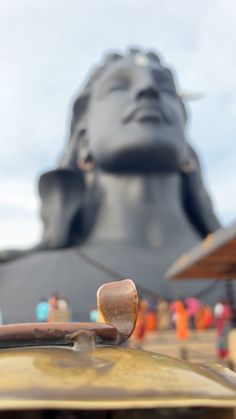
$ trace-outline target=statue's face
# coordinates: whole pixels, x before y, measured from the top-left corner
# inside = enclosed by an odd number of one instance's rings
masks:
[[[182,105],[177,95],[173,81],[168,71],[159,65],[152,62],[142,55],[138,56],[121,59],[109,66],[95,84],[92,91],[88,114],[88,127],[89,147],[97,165],[104,170],[114,172],[126,172],[171,171],[178,170],[181,164],[186,159],[187,145],[185,141],[185,116]]]

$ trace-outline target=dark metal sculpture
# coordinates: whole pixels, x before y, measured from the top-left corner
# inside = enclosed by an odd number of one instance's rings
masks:
[[[162,279],[164,272],[179,255],[196,244],[204,237],[217,229],[219,225],[203,182],[197,154],[185,139],[186,112],[184,105],[177,92],[172,72],[163,66],[155,53],[131,50],[125,55],[109,54],[102,65],[96,68],[74,103],[69,142],[56,170],[45,173],[40,177],[39,191],[42,202],[41,216],[44,224],[44,233],[39,245],[25,252],[7,252],[1,255],[2,262],[28,255],[26,259],[4,264],[0,270],[1,280],[0,291],[8,300],[11,291],[15,290],[16,282],[12,278],[15,268],[21,282],[27,284],[29,299],[35,299],[38,292],[44,294],[60,288],[67,281],[67,296],[75,302],[74,292],[82,296],[79,304],[83,313],[91,301],[89,296],[104,279],[111,280],[121,277],[133,276],[141,286],[145,285],[152,293],[171,298],[180,294],[192,294],[207,286],[177,285],[168,286]],[[76,279],[79,275],[79,290],[76,290]],[[63,273],[63,266],[68,266],[71,270]],[[35,287],[34,282],[42,284]]]
[[[102,221],[97,214],[106,206],[111,194],[114,196],[112,204],[117,208],[122,207],[124,215],[119,230],[125,238],[129,238],[127,228],[133,216],[129,207],[132,202],[133,197],[127,202],[126,190],[130,193],[136,188],[140,188],[140,194],[137,198],[138,204],[146,203],[149,195],[151,199],[156,200],[152,188],[157,190],[160,182],[170,196],[172,186],[179,188],[178,192],[187,218],[200,236],[204,237],[219,227],[219,223],[216,218],[201,178],[201,171],[196,153],[186,141],[185,136],[186,112],[182,101],[178,95],[172,74],[169,69],[163,67],[157,56],[151,53],[144,54],[133,49],[127,57],[114,54],[109,55],[104,65],[95,70],[86,86],[74,103],[70,137],[68,145],[56,171],[46,173],[40,178],[39,189],[42,200],[42,218],[45,226],[42,244],[43,248],[55,248],[66,247],[88,239],[89,234],[101,236]],[[142,224],[146,225],[147,213],[136,215],[134,238],[143,244],[144,233],[140,231]],[[179,184],[171,185],[171,175],[179,175]],[[103,229],[103,237],[107,236],[108,224],[106,219]],[[117,215],[108,209],[108,217],[114,219]],[[157,225],[163,221],[156,216],[153,224]],[[167,214],[163,222],[170,223]],[[116,224],[111,220],[114,229]]]

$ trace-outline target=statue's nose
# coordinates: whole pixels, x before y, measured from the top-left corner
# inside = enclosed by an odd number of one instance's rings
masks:
[[[159,94],[157,90],[153,87],[149,86],[150,87],[143,88],[138,91],[136,95],[136,99],[148,98],[153,99],[157,99],[159,98]]]
[[[158,87],[156,85],[155,80],[154,80],[150,71],[145,71],[145,74],[140,75],[136,80],[135,91],[135,98],[138,99],[147,98],[154,99],[158,99],[159,97]]]

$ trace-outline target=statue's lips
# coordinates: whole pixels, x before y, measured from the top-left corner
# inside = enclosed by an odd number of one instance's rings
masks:
[[[127,112],[125,114],[123,120],[124,123],[127,123],[133,120],[144,122],[165,122],[166,119],[164,114],[160,107],[150,104],[151,105],[147,104],[143,105],[135,106]]]

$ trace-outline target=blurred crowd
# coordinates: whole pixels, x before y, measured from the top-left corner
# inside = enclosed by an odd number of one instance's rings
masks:
[[[177,339],[184,340],[188,338],[190,330],[203,331],[212,328],[216,328],[217,346],[218,357],[224,358],[227,354],[227,336],[228,332],[231,327],[232,310],[229,304],[226,300],[220,300],[212,307],[205,305],[198,299],[194,297],[184,299],[180,299],[175,301],[169,302],[161,298],[157,301],[141,300],[138,317],[133,335],[133,339],[138,343],[142,342],[148,333],[158,331],[174,330]]]
[[[141,345],[148,333],[159,331],[159,332],[171,330],[174,331],[177,339],[182,340],[188,339],[191,330],[202,331],[212,328],[216,329],[217,353],[219,357],[223,358],[227,356],[227,335],[231,327],[232,311],[230,304],[224,299],[219,300],[214,307],[204,304],[198,299],[194,297],[189,297],[170,302],[162,298],[156,300],[142,299],[139,304],[139,312],[135,328],[132,337],[137,344],[137,346]],[[72,313],[67,300],[55,293],[48,298],[41,298],[35,309],[36,322],[62,322],[79,321]],[[89,311],[90,322],[104,322],[98,310],[95,304]]]
[[[72,319],[72,314],[67,299],[63,297],[60,297],[56,292],[48,298],[49,299],[42,297],[37,304],[35,310],[35,316],[37,322],[70,322]]]

